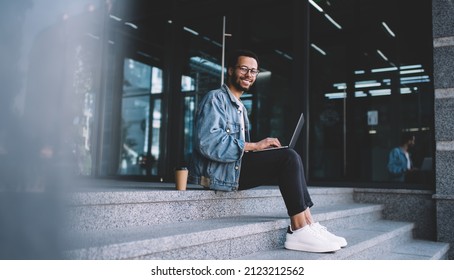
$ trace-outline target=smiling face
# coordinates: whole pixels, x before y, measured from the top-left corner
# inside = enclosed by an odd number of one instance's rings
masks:
[[[229,73],[229,78],[228,83],[229,87],[233,94],[235,94],[238,98],[244,91],[248,91],[255,81],[256,77],[249,71],[243,74],[241,72],[240,67],[246,67],[249,69],[258,69],[258,63],[254,58],[245,56],[239,56],[235,67],[231,67],[228,69]]]

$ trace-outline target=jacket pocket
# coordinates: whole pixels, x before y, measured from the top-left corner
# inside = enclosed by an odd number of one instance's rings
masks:
[[[240,133],[241,129],[241,125],[237,123],[227,122],[226,129],[226,133],[231,134],[229,135],[235,136],[235,135]],[[239,139],[239,137],[235,137],[238,139]]]

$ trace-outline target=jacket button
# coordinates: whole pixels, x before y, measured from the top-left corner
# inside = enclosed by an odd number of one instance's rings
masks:
[[[238,170],[240,168],[237,166],[235,166],[235,170]]]

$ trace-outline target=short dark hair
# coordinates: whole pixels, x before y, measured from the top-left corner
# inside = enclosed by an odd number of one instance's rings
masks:
[[[257,61],[257,65],[259,65],[259,60],[257,55],[253,52],[249,50],[241,49],[240,49],[233,51],[228,57],[226,68],[235,67],[239,57],[242,56],[250,57],[255,59]]]

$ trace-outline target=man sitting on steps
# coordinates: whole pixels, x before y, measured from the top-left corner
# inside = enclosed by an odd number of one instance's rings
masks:
[[[240,99],[243,93],[251,88],[259,72],[258,58],[252,51],[238,50],[230,58],[227,62],[227,82],[219,88],[208,92],[200,102],[196,115],[193,156],[189,168],[189,182],[201,185],[212,190],[229,191],[244,190],[277,182],[290,218],[290,224],[286,235],[285,248],[293,250],[312,252],[334,252],[347,245],[345,238],[337,236],[329,232],[326,228],[313,220],[310,209],[313,205],[306,184],[302,160],[297,152],[292,149],[281,149],[256,153],[250,151],[282,146],[277,138],[268,138],[252,143],[249,138],[249,122],[246,110]]]

